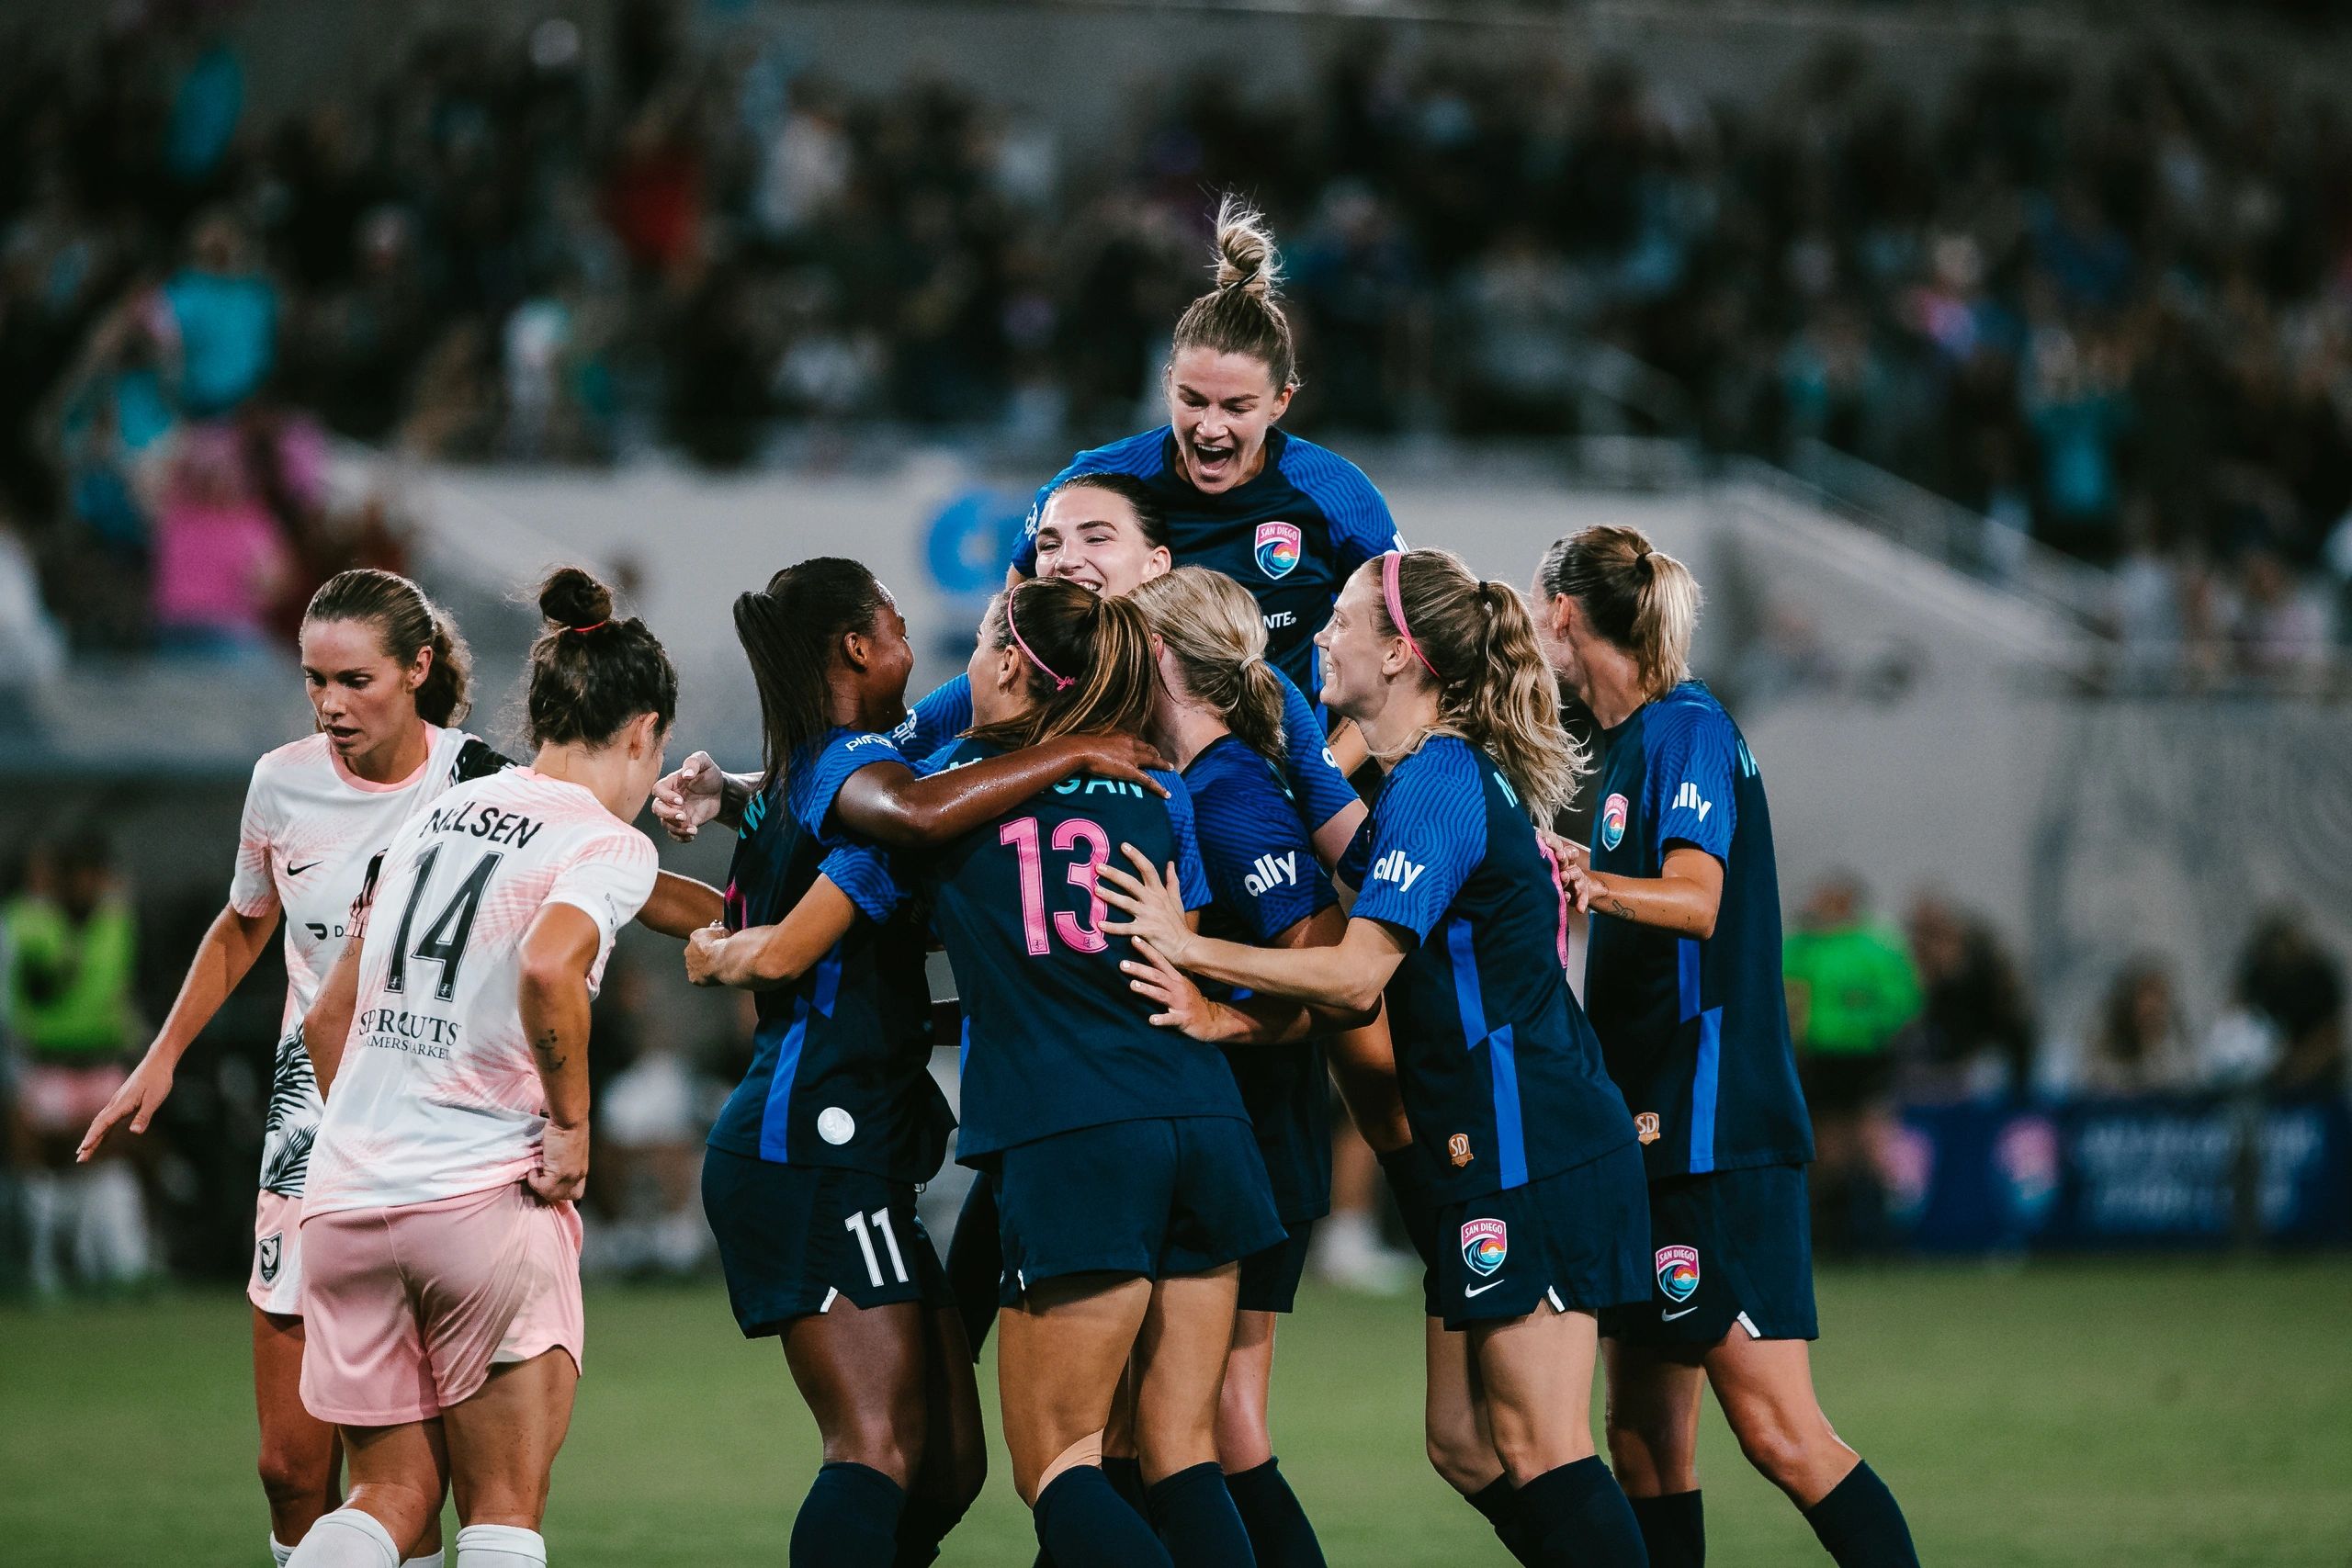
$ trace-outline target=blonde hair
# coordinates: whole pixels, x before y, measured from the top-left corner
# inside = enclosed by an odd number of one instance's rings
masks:
[[[1565,594],[1575,599],[1598,635],[1634,656],[1645,700],[1660,699],[1690,676],[1689,658],[1704,597],[1698,581],[1683,562],[1655,549],[1645,534],[1628,525],[1595,525],[1559,539],[1547,549],[1539,567],[1539,581],[1546,595]]]
[[[1545,825],[1571,804],[1589,764],[1585,750],[1562,728],[1555,678],[1536,640],[1533,621],[1519,592],[1507,582],[1477,580],[1460,558],[1449,551],[1424,548],[1404,553],[1397,560],[1397,595],[1406,625],[1398,626],[1389,610],[1384,582],[1386,558],[1377,558],[1361,569],[1384,586],[1374,594],[1377,615],[1392,635],[1405,636],[1419,652],[1415,661],[1437,687],[1441,729],[1459,735],[1494,759],[1533,821]]]
[[[1297,383],[1293,330],[1276,297],[1282,276],[1279,254],[1261,212],[1229,193],[1221,199],[1216,220],[1214,288],[1193,301],[1177,322],[1172,340],[1173,353],[1195,346],[1250,356],[1265,363],[1276,392]]]
[[[1265,659],[1267,641],[1261,607],[1248,591],[1226,574],[1190,565],[1146,581],[1126,597],[1138,607],[1176,663],[1187,693],[1215,711],[1237,738],[1280,768],[1285,755],[1282,683]]]

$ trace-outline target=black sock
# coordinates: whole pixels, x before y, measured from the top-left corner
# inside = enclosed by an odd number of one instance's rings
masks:
[[[1647,1559],[1638,1525],[1624,1495],[1603,1461],[1597,1455],[1546,1472],[1518,1488],[1520,1521],[1528,1540],[1531,1560],[1548,1568],[1645,1568]]]
[[[1146,1488],[1149,1517],[1176,1568],[1253,1568],[1255,1561],[1249,1539],[1219,1466],[1212,1461],[1178,1472]]]
[[[1491,1524],[1497,1535],[1517,1562],[1530,1568],[1535,1563],[1519,1512],[1517,1491],[1506,1473],[1477,1492],[1464,1495],[1465,1500]]]
[[[1326,1568],[1326,1561],[1317,1538],[1296,1496],[1278,1469],[1278,1461],[1272,1458],[1253,1469],[1226,1475],[1227,1484],[1249,1537],[1260,1568]]]
[[[790,1568],[888,1568],[892,1563],[904,1495],[898,1483],[878,1471],[855,1463],[825,1463],[820,1469],[796,1518],[789,1540]]]
[[[1903,1514],[1894,1497],[1866,1462],[1860,1462],[1830,1493],[1804,1513],[1819,1539],[1839,1568],[1917,1568],[1918,1558]]]
[[[1037,1496],[1032,1517],[1041,1545],[1060,1568],[1173,1568],[1171,1559],[1150,1526],[1115,1493],[1100,1468],[1080,1464],[1062,1472]]]
[[[908,1497],[899,1518],[892,1568],[925,1568],[940,1557],[940,1544],[963,1517],[968,1504],[952,1509],[918,1494]]]
[[[1687,1492],[1629,1500],[1647,1549],[1651,1568],[1703,1568],[1705,1551],[1701,1490],[1693,1489]]]
[[[1148,1519],[1150,1516],[1139,1457],[1129,1456],[1106,1456],[1102,1461],[1102,1469],[1114,1489],[1140,1516]]]

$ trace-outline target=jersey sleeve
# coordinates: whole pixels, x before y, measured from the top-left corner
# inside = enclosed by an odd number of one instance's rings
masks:
[[[652,894],[658,873],[658,854],[650,839],[633,829],[593,837],[580,847],[557,874],[544,902],[568,904],[588,914],[600,930],[600,951],[608,952],[621,929],[633,919]]]
[[[1368,865],[1351,915],[1405,928],[1423,939],[1442,920],[1459,891],[1484,858],[1486,814],[1476,768],[1457,766],[1446,756],[1428,756],[1393,774],[1371,813]]]
[[[906,896],[888,855],[860,844],[831,850],[820,863],[820,873],[836,885],[865,918],[877,924],[888,923]]]
[[[1239,921],[1253,942],[1263,944],[1337,901],[1315,858],[1306,833],[1269,773],[1259,771],[1254,780],[1238,769],[1234,775],[1193,794],[1192,806],[1199,852],[1216,905]]]
[[[273,838],[272,792],[264,764],[255,766],[241,817],[238,846],[228,902],[236,914],[251,919],[276,914],[281,906],[272,873]]]
[[[889,735],[869,732],[842,732],[826,743],[787,786],[792,811],[806,830],[827,842],[838,842],[838,834],[829,834],[827,823],[839,791],[853,774],[867,766],[889,761],[906,767],[907,760]]]
[[[453,785],[489,776],[514,765],[512,759],[498,751],[480,738],[467,735],[452,764],[448,783]]]
[[[973,714],[969,675],[962,672],[921,698],[891,734],[892,740],[908,758],[928,757],[950,743],[971,724]]]
[[[1148,774],[1168,789],[1167,806],[1175,843],[1180,894],[1186,910],[1199,909],[1213,902],[1213,895],[1203,861],[1192,796],[1181,775],[1153,769]]]
[[[1318,829],[1359,798],[1339,769],[1328,747],[1322,728],[1306,698],[1286,674],[1275,671],[1283,693],[1284,771],[1291,791],[1307,822]]]
[[[1645,725],[1648,751],[1644,793],[1645,816],[1661,856],[1672,843],[1689,843],[1727,864],[1735,824],[1734,784],[1737,745],[1736,732],[1725,715],[1707,707],[1677,707],[1653,713]]]
[[[1342,579],[1370,558],[1406,547],[1384,496],[1358,467],[1338,455],[1306,441],[1293,439],[1285,449],[1283,466],[1286,475],[1325,513],[1335,570]]]

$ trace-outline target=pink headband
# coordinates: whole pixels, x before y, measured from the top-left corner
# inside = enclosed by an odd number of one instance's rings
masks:
[[[568,626],[562,629],[572,633],[583,635],[600,628],[608,624],[608,621],[601,620],[596,623],[582,626]]]
[[[1008,631],[1014,642],[1038,671],[1053,682],[1057,692],[1065,690],[1074,684],[1074,678],[1058,675],[1041,659],[1021,636],[1013,618],[1014,593],[1008,593],[1005,602],[1005,615]]]
[[[1392,550],[1383,556],[1383,579],[1385,601],[1393,625],[1415,658],[1433,678],[1442,682],[1442,678],[1424,654],[1408,626],[1401,601],[1399,576],[1402,554]]]

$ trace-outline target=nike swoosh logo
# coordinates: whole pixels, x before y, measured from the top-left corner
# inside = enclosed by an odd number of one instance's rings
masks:
[[[1695,1305],[1672,1313],[1661,1313],[1661,1322],[1672,1322],[1688,1315],[1699,1309]]]
[[[287,874],[290,877],[299,875],[322,863],[315,860],[298,866],[288,866]]]
[[[1466,1298],[1474,1297],[1479,1294],[1496,1288],[1504,1281],[1498,1280],[1487,1284],[1473,1288],[1466,1288],[1464,1293]]]

